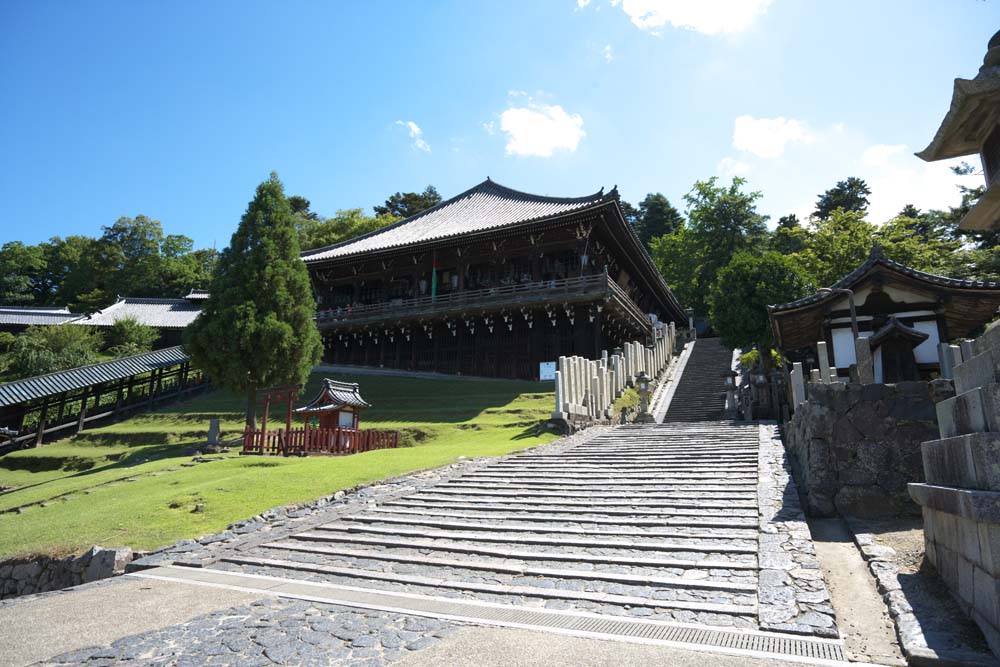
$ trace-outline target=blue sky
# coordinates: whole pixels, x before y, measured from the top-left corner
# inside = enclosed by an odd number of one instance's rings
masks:
[[[808,213],[818,193],[850,175],[862,176],[873,187],[872,218],[879,221],[911,201],[924,208],[955,203],[955,179],[943,165],[927,165],[911,155],[928,143],[948,106],[953,78],[975,76],[990,37],[1000,26],[1000,7],[995,0],[700,0],[566,0],[483,2],[62,2],[9,0],[0,4],[0,110],[1,242],[18,239],[33,243],[54,235],[99,234],[101,225],[142,213],[161,220],[168,232],[188,234],[201,246],[225,246],[257,184],[276,169],[290,194],[306,195],[321,214],[379,203],[391,193],[434,184],[446,198],[489,176],[507,186],[544,194],[575,196],[618,184],[624,198],[635,203],[649,191],[662,191],[677,205],[696,179],[740,174],[765,195],[760,208],[775,218],[789,212]]]

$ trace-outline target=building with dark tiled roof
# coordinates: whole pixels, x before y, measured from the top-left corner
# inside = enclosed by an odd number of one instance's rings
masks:
[[[75,318],[79,316],[72,313],[66,307],[30,306],[0,306],[0,331],[12,333],[20,333],[30,326],[57,325]]]
[[[181,344],[183,330],[199,316],[204,298],[199,294],[191,293],[195,296],[189,295],[182,299],[157,298],[119,297],[115,303],[102,310],[74,319],[70,323],[88,326],[109,327],[119,320],[126,318],[131,318],[160,332],[160,337],[157,347]]]
[[[981,157],[986,184],[986,191],[958,224],[962,230],[982,231],[1000,229],[1000,31],[988,42],[988,51],[976,76],[972,79],[955,79],[951,105],[931,143],[916,155],[925,161],[935,161],[977,154]]]
[[[510,189],[489,179],[427,210],[379,230],[329,247],[303,252],[318,300],[317,323],[326,343],[326,359],[330,362],[500,377],[537,378],[540,363],[573,353],[592,358],[627,341],[648,341],[654,334],[653,320],[687,322],[686,315],[624,217],[616,189],[576,198],[539,196]]]
[[[901,331],[900,325],[926,336],[915,342],[913,353],[918,370],[925,376],[939,370],[937,344],[974,335],[987,323],[994,319],[1000,306],[1000,284],[943,277],[916,270],[886,258],[877,243],[867,260],[833,286],[833,290],[846,289],[853,291],[860,337],[879,336]],[[831,361],[844,375],[856,360],[848,296],[842,293],[824,291],[789,303],[768,307],[776,347],[789,358],[815,367],[817,341],[825,341],[833,357]],[[883,382],[882,349],[874,349],[876,382]]]

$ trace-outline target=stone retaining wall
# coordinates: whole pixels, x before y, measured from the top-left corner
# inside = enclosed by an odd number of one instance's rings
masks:
[[[953,394],[952,383],[945,379],[929,382],[903,382],[896,384],[808,383],[806,398],[786,427],[785,440],[797,482],[808,513],[815,516],[847,515],[869,518],[919,513],[919,509],[908,497],[907,484],[924,480],[920,446],[922,442],[937,436],[935,404]]]
[[[105,549],[95,546],[82,555],[63,558],[39,557],[32,559],[11,560],[0,562],[0,599],[57,590],[110,577],[124,572],[126,566],[132,559],[133,553],[130,548]]]
[[[1000,325],[998,321],[981,338],[963,347],[964,359],[953,369],[957,395],[937,405],[941,438],[923,443],[923,462],[927,482],[910,484],[910,494],[923,510],[926,555],[962,606],[982,630],[993,652],[1000,657]]]

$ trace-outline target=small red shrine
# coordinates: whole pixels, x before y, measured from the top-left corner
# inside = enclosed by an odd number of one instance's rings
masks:
[[[303,416],[307,424],[319,429],[340,428],[358,429],[359,424],[360,410],[372,406],[361,397],[358,384],[325,379],[320,393],[308,404],[302,407],[295,409],[295,413]]]

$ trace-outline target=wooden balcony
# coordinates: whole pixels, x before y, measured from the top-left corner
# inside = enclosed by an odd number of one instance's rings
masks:
[[[594,302],[608,303],[646,329],[650,325],[645,314],[626,292],[605,273],[556,280],[533,282],[420,297],[320,311],[316,317],[318,327],[322,330],[350,328],[388,321],[396,322],[405,320],[455,316],[472,311],[490,311]]]

